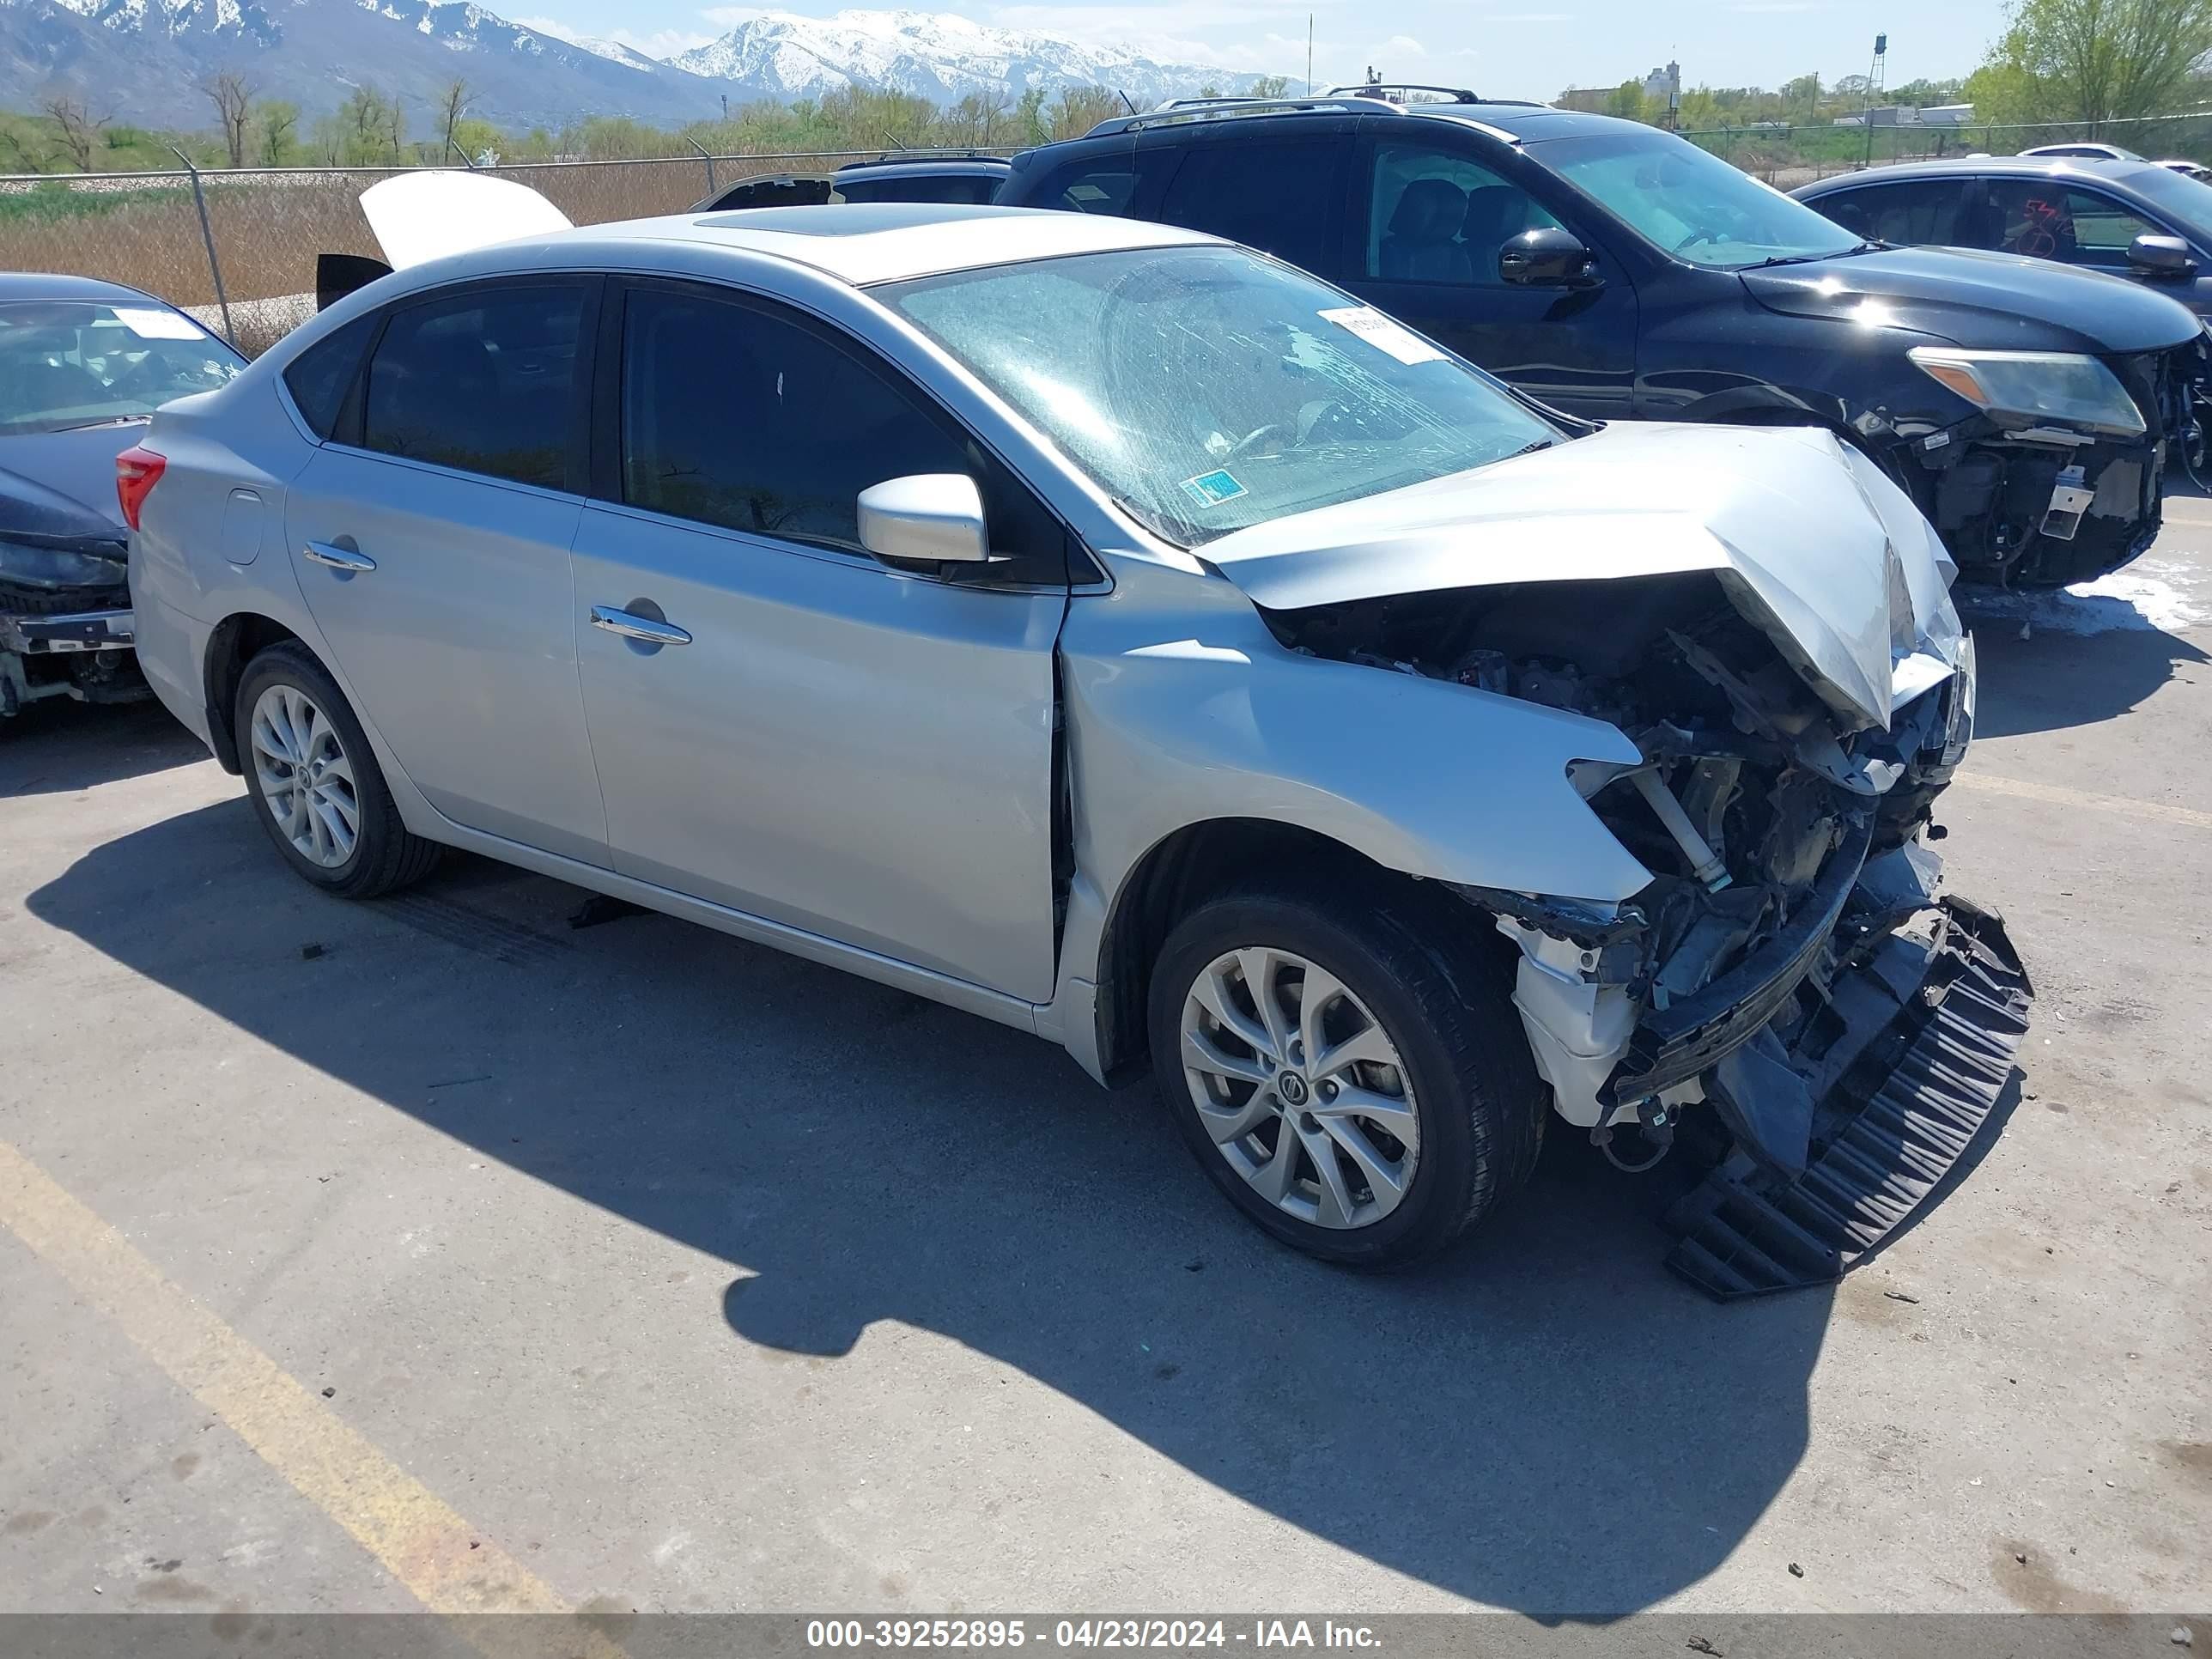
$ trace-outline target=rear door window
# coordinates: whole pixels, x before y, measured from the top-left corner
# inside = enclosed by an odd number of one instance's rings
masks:
[[[1838,191],[1808,203],[1818,213],[1863,238],[1903,246],[1959,246],[1959,208],[1968,186],[1957,179],[1900,182]]]
[[[586,289],[580,283],[534,283],[478,287],[393,312],[369,363],[363,405],[362,447],[382,453],[548,489],[577,488],[569,479],[583,416],[576,371]]]
[[[1505,242],[1529,229],[1557,228],[1559,222],[1521,188],[1468,158],[1424,143],[1392,140],[1374,145],[1363,273],[1370,280],[1499,286],[1498,256]]]
[[[1346,136],[1289,140],[1222,142],[1191,147],[1167,187],[1158,217],[1165,222],[1210,233],[1260,249],[1309,270],[1326,275],[1333,270],[1351,140]]]

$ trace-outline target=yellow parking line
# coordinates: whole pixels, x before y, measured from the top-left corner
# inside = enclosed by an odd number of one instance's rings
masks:
[[[1954,777],[1954,787],[2052,805],[2083,808],[2178,824],[2191,828],[2212,830],[2212,812],[2148,800],[2078,791],[2061,787],[1966,771]]]
[[[0,1139],[0,1223],[26,1243],[88,1301],[107,1315],[154,1363],[236,1434],[275,1471],[351,1535],[427,1608],[445,1614],[486,1612],[569,1613],[555,1591],[339,1418],[322,1400],[172,1281],[121,1235],[10,1144]],[[471,1620],[462,1632],[486,1650],[509,1647],[504,1620]],[[571,1643],[611,1656],[620,1651],[586,1630],[572,1632]]]

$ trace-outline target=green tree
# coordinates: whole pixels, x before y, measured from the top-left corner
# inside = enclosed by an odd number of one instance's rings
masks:
[[[1644,118],[1644,94],[1640,82],[1632,78],[1625,81],[1607,96],[1603,112],[1610,116],[1640,121]]]
[[[1013,126],[1019,143],[1034,144],[1048,142],[1051,135],[1042,115],[1047,96],[1042,88],[1032,86],[1024,91],[1016,106],[1012,118]]]
[[[1277,76],[1263,76],[1257,78],[1253,84],[1250,95],[1262,99],[1273,99],[1283,97],[1287,94],[1291,84],[1288,77]]]
[[[254,106],[252,124],[258,136],[259,156],[264,166],[282,166],[294,159],[300,113],[296,105],[283,100],[264,100]]]
[[[2189,90],[2195,64],[2212,52],[2212,0],[2017,0],[2008,17],[2008,26],[1973,79],[1993,95],[2023,103],[2033,112],[2028,119],[2093,122],[2166,112],[2178,107]],[[2005,73],[1985,80],[1991,70]],[[1978,106],[1976,114],[1996,116]]]

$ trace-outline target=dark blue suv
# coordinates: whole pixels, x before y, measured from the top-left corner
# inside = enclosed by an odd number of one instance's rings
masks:
[[[1200,228],[1265,251],[1321,275],[1546,403],[1577,416],[1824,425],[1869,453],[1911,493],[1971,580],[2024,586],[2072,582],[2123,565],[2155,537],[2168,445],[2187,435],[2203,336],[2192,313],[2163,295],[2099,273],[1990,253],[1892,248],[1845,229],[1680,138],[1635,123],[1433,89],[1395,93],[1367,87],[1303,100],[1212,100],[1107,122],[1085,137],[1018,156],[998,204],[1112,213]]]

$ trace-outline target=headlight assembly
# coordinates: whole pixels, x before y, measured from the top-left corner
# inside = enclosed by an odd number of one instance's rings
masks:
[[[1916,347],[1907,354],[1920,369],[1962,398],[1992,414],[2038,422],[2053,422],[2125,435],[2141,435],[2147,428],[2142,412],[2109,368],[2091,356],[2060,353],[1965,350],[1953,348]]]
[[[128,579],[119,545],[112,557],[66,549],[34,545],[0,538],[0,576],[32,587],[55,589],[119,586]]]

